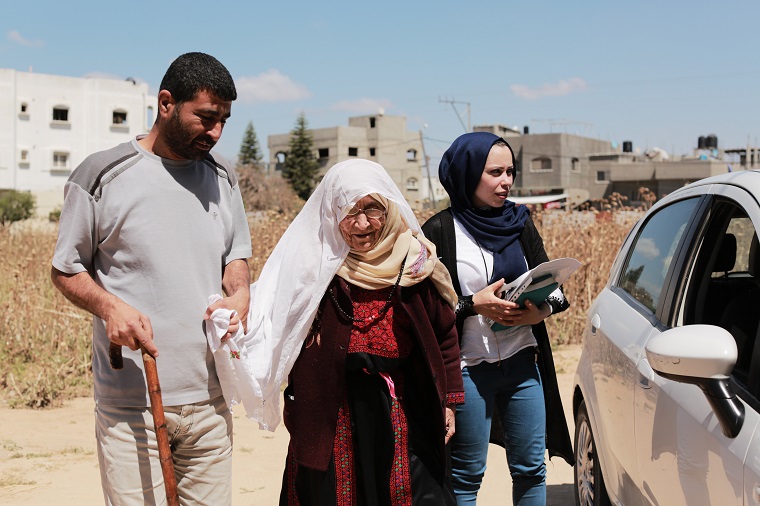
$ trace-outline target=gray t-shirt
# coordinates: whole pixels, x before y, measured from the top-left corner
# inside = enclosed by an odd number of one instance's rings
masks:
[[[164,405],[168,406],[199,402],[221,395],[221,390],[204,331],[203,317],[210,294],[222,293],[223,266],[236,259],[251,257],[251,239],[235,173],[223,158],[215,155],[201,161],[174,161],[161,158],[141,148],[135,140],[92,155],[83,161],[71,175],[66,185],[58,239],[52,264],[57,270],[71,274],[88,271],[99,285],[149,317],[159,352],[157,364]],[[103,319],[93,317],[93,368],[96,403],[140,408],[149,404],[141,354],[123,347],[124,369],[117,371],[111,369],[108,354],[109,343]]]

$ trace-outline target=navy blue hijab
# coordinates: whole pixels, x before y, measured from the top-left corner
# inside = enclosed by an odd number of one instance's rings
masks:
[[[472,198],[483,173],[488,155],[495,142],[500,140],[505,142],[515,161],[514,152],[509,144],[497,135],[485,132],[475,132],[462,135],[456,139],[444,154],[439,166],[439,180],[449,195],[454,216],[475,239],[480,246],[494,254],[494,271],[488,284],[503,277],[508,283],[527,270],[523,252],[518,240],[530,213],[525,206],[518,206],[508,200],[499,208],[476,208],[473,204]]]

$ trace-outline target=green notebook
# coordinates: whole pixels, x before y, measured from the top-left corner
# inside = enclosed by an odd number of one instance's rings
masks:
[[[531,300],[534,304],[539,305],[544,302],[549,295],[559,286],[554,280],[551,274],[548,274],[532,281],[518,297],[514,300],[521,308],[524,307],[526,299]],[[491,326],[492,331],[500,331],[509,327],[495,322]]]

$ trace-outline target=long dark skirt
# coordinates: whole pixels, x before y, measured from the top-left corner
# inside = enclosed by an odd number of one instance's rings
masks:
[[[360,353],[350,354],[347,363],[347,394],[338,414],[338,421],[331,462],[326,471],[316,470],[297,465],[289,448],[280,500],[280,506],[383,506],[454,505],[455,500],[446,476],[444,463],[436,461],[435,452],[428,441],[424,413],[415,412],[416,388],[404,386],[404,368],[398,361]],[[391,371],[383,375],[377,373],[378,370]],[[395,397],[390,394],[395,389]]]

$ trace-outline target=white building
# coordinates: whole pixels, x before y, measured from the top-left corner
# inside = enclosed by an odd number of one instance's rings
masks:
[[[314,156],[319,162],[322,169],[320,176],[335,163],[355,157],[369,159],[382,165],[389,174],[413,208],[427,207],[430,201],[430,183],[427,178],[424,151],[419,132],[406,131],[406,119],[401,116],[378,114],[365,116],[350,117],[348,121],[349,125],[314,129],[309,130],[314,142]],[[270,156],[269,167],[280,170],[288,151],[291,133],[271,135],[267,138]],[[431,167],[431,175],[437,174],[437,168]]]
[[[10,69],[0,69],[0,189],[12,189],[32,192],[37,200],[37,213],[43,215],[62,204],[63,187],[72,170],[89,154],[112,147],[148,130],[153,121],[156,98],[148,95],[148,84],[126,80],[91,78],[80,78],[22,72]]]

